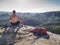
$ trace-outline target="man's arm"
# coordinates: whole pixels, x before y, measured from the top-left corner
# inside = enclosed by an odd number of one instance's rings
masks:
[[[11,15],[8,20],[10,23],[11,17]]]
[[[24,22],[24,18],[19,17],[19,19],[20,23]]]

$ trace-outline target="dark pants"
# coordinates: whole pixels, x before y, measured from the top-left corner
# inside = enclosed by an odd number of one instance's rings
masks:
[[[17,25],[21,22],[19,21],[18,21],[15,23],[10,22],[12,26],[13,25]]]

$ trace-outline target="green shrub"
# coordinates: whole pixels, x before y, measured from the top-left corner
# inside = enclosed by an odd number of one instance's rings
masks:
[[[60,34],[60,26],[46,26],[44,27],[48,30],[46,31],[49,31],[56,34]]]

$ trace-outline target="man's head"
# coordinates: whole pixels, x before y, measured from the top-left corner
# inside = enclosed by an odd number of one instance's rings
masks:
[[[13,15],[16,15],[16,11],[14,9],[13,11]]]

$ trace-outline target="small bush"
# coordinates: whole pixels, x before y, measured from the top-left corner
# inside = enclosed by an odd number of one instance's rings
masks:
[[[44,27],[48,30],[46,31],[49,31],[56,34],[60,34],[60,26],[46,26]]]

